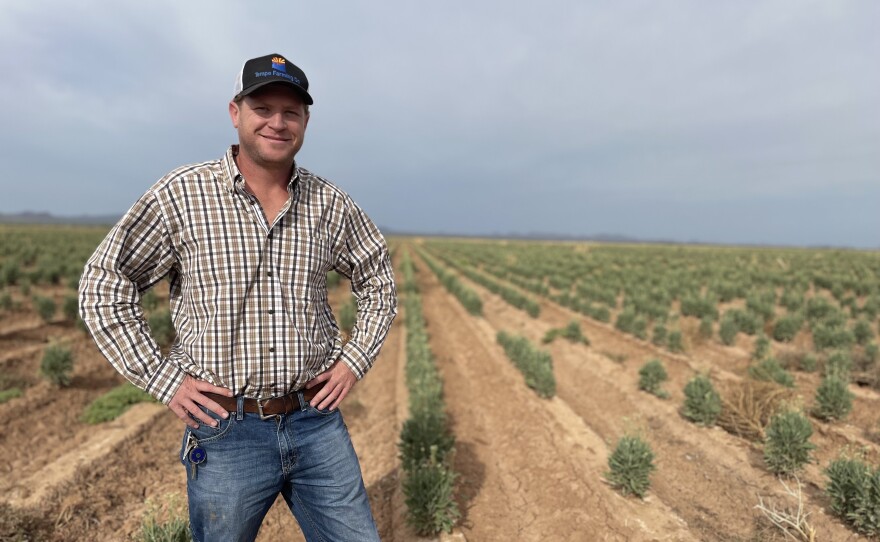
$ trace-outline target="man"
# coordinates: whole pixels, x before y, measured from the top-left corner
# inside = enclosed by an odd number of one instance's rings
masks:
[[[131,382],[155,396],[186,423],[180,458],[186,469],[191,527],[196,541],[254,540],[263,518],[280,492],[309,540],[378,540],[360,469],[338,406],[375,360],[396,312],[396,295],[387,245],[376,227],[346,193],[294,163],[309,120],[312,100],[304,72],[277,53],[246,61],[239,76],[228,112],[240,139],[220,160],[185,166],[169,173],[146,192],[114,227],[87,263],[80,287],[80,312],[102,353]],[[142,295],[165,276],[170,280],[170,303],[177,336],[168,356],[164,358],[152,337],[139,302]],[[327,301],[326,274],[332,269],[349,278],[358,304],[358,321],[344,347]]]

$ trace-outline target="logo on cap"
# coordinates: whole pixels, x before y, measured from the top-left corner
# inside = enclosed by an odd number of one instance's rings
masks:
[[[272,68],[286,73],[286,66],[285,68],[286,60],[282,57],[272,57]]]

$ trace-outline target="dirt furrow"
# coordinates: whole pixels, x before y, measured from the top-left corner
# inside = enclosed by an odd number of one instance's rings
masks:
[[[446,399],[457,441],[456,470],[462,474],[460,496],[465,514],[462,531],[470,540],[694,540],[682,522],[661,503],[654,501],[643,502],[621,497],[602,481],[608,451],[604,442],[578,420],[561,401],[543,401],[524,385],[521,377],[506,359],[502,350],[486,335],[485,322],[469,317],[457,302],[446,293],[422,263],[419,280],[432,347],[444,380]]]
[[[587,326],[587,334],[593,345],[588,348],[558,339],[549,349],[553,355],[558,394],[587,425],[609,442],[616,440],[630,425],[642,428],[656,455],[658,468],[652,478],[652,492],[684,518],[701,540],[749,540],[756,512],[757,495],[775,495],[781,487],[774,477],[762,469],[763,459],[759,449],[718,429],[704,429],[689,423],[680,416],[677,409],[683,398],[681,391],[687,379],[694,374],[690,361],[679,355],[673,357],[662,355],[651,345],[635,344],[604,326]],[[494,329],[516,331],[538,344],[549,329],[564,326],[574,318],[583,323],[589,320],[559,308],[548,308],[545,302],[540,319],[533,319],[477,285],[467,282],[483,298],[485,318]],[[676,376],[666,386],[673,398],[665,401],[638,390],[638,368],[651,357],[662,357],[668,366],[677,364]],[[834,540],[855,540],[856,536],[824,513],[825,500],[819,493],[817,483],[822,479],[818,469],[811,467],[807,471],[814,484],[809,493],[813,496],[811,509],[821,533]],[[626,357],[623,363],[613,362],[609,354]]]

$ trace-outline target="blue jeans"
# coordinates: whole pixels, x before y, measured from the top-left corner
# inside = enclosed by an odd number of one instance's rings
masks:
[[[225,420],[212,413],[208,413],[220,423],[216,428],[201,424],[198,429],[186,428],[181,449],[181,460],[187,471],[187,488],[192,535],[196,542],[236,541],[253,541],[266,514],[280,492],[297,520],[307,541],[347,541],[358,542],[379,540],[356,455],[340,411],[320,411],[308,405],[300,393],[300,403],[306,406],[289,414],[262,420],[258,414],[244,413],[242,399],[238,399],[238,409]],[[191,434],[206,453],[206,460],[194,468],[185,456]]]

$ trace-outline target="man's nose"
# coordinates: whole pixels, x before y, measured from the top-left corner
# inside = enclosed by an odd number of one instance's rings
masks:
[[[285,129],[285,125],[283,117],[283,113],[277,113],[270,116],[268,124],[273,129],[277,131],[281,131]]]

